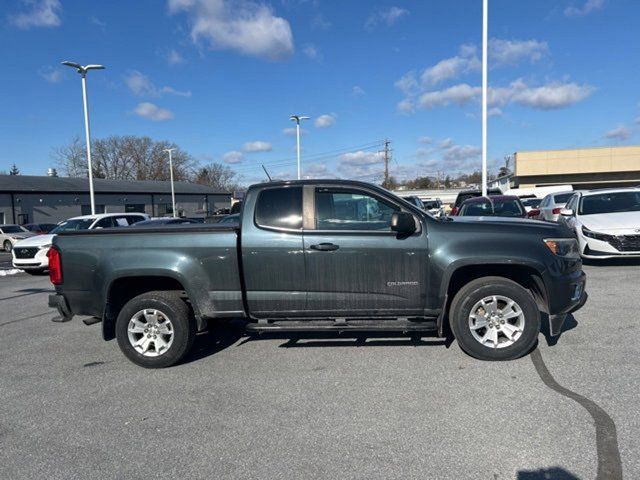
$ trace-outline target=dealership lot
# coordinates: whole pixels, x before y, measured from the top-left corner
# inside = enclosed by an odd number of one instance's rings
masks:
[[[587,265],[589,301],[568,323],[557,345],[550,346],[541,334],[538,354],[508,363],[479,362],[462,353],[455,342],[448,348],[437,338],[408,339],[404,337],[272,336],[251,339],[232,327],[218,335],[200,335],[195,352],[185,364],[165,370],[144,370],[126,361],[114,342],[102,342],[99,324],[87,327],[79,319],[59,325],[50,321],[54,313],[45,305],[50,287],[47,277],[19,274],[0,278],[0,477],[5,478],[118,478],[142,476],[204,478],[485,478],[489,479],[588,478],[622,468],[626,479],[640,477],[640,407],[637,401],[640,367],[638,351],[640,296],[640,263],[618,262],[600,266]],[[550,388],[555,383],[583,397]]]

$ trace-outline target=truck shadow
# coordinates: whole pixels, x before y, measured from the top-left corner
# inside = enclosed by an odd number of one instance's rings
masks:
[[[560,334],[554,337],[550,335],[549,329],[549,325],[548,316],[546,313],[541,313],[541,327],[540,332],[544,335],[546,342],[548,346],[553,346],[557,344],[560,338],[564,333],[573,329],[577,327],[578,323],[572,314],[568,314],[565,320],[561,330]]]
[[[197,334],[194,344],[188,355],[184,359],[181,363],[184,364],[193,362],[215,354],[233,345],[246,335],[245,330],[234,325],[227,325],[225,324],[215,329],[209,330]]]
[[[281,344],[278,348],[304,348],[339,347],[350,347],[411,346],[415,347],[430,346],[450,346],[453,339],[437,337],[431,333],[406,335],[400,332],[347,332],[343,333],[333,332],[325,332],[323,333],[274,333],[264,334],[256,339],[286,339],[285,343]]]
[[[517,480],[579,480],[579,477],[560,467],[552,467],[538,470],[521,470],[517,472]]]

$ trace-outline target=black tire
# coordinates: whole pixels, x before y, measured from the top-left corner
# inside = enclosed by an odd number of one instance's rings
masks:
[[[26,272],[28,274],[36,276],[43,275],[45,271],[45,269],[26,269],[22,271]]]
[[[153,291],[136,296],[125,304],[118,316],[116,322],[116,336],[119,347],[127,358],[137,365],[146,368],[162,368],[171,366],[179,362],[188,352],[191,348],[195,339],[196,331],[195,321],[191,317],[189,308],[178,292],[170,291]],[[173,340],[168,349],[157,356],[153,357],[146,356],[136,350],[129,340],[128,329],[129,323],[135,314],[146,309],[152,309],[159,310],[170,320],[173,327]]]
[[[450,325],[460,347],[468,354],[478,359],[495,361],[516,359],[529,353],[536,343],[540,329],[540,312],[535,300],[529,291],[514,281],[501,277],[484,277],[472,281],[460,289],[452,301],[449,312]],[[495,348],[487,346],[474,338],[469,323],[469,316],[473,307],[481,300],[493,295],[506,297],[515,301],[520,308],[524,317],[524,326],[520,335],[513,344],[502,348]],[[507,339],[501,337],[501,341]]]
[[[3,247],[4,251],[9,253],[12,251],[13,245],[10,240],[5,240],[4,244],[3,242]]]

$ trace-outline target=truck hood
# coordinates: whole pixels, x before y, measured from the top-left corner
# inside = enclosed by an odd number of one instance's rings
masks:
[[[622,212],[599,214],[587,215],[579,217],[580,222],[588,229],[596,232],[616,234],[636,234],[640,233],[640,211],[634,211],[630,212]]]
[[[489,216],[471,217],[457,216],[452,218],[452,224],[463,226],[468,231],[473,229],[474,225],[480,232],[488,229],[496,231],[498,229],[504,231],[529,231],[538,233],[543,235],[556,236],[561,238],[573,236],[572,232],[564,225],[553,222],[549,222],[522,218],[501,217]]]
[[[52,240],[55,235],[47,234],[42,235],[36,235],[19,241],[15,244],[14,248],[21,247],[39,247],[53,243]]]

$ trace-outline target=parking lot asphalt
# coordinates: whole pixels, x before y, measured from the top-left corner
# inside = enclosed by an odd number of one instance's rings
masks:
[[[11,253],[8,253],[1,249],[0,254],[0,270],[5,269],[9,269],[13,268],[12,265],[12,258]]]
[[[78,319],[62,324],[50,322],[53,312],[46,306],[49,278],[19,274],[0,279],[0,478],[262,478],[315,478],[562,479],[619,478],[620,468],[628,479],[640,478],[640,423],[638,338],[640,334],[640,267],[638,263],[587,266],[589,302],[568,321],[564,332],[554,346],[542,335],[536,353],[513,362],[493,363],[476,361],[462,352],[455,342],[447,348],[440,339],[372,336],[359,340],[337,336],[274,336],[249,338],[236,328],[199,336],[194,353],[184,364],[164,370],[145,370],[128,362],[114,343],[101,341],[99,324],[87,327]]]

